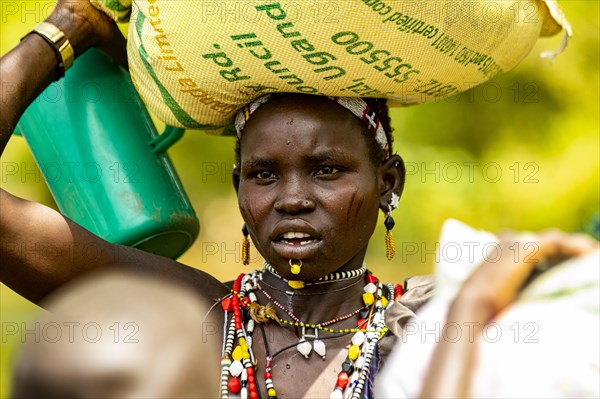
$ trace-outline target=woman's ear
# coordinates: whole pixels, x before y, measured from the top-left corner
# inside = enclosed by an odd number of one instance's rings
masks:
[[[392,197],[392,193],[394,193],[399,197],[401,197],[403,192],[405,182],[406,172],[404,163],[400,155],[394,154],[383,162],[381,168],[382,184],[382,188],[380,192],[380,207],[384,212],[388,212],[389,205]]]

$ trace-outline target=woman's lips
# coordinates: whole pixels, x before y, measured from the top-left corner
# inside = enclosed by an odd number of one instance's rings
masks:
[[[287,232],[282,234],[279,241],[288,245],[299,246],[307,245],[317,240],[309,234],[300,232]]]
[[[283,258],[288,259],[303,259],[311,256],[318,251],[322,243],[322,240],[310,237],[292,238],[276,240],[271,242],[274,252]]]

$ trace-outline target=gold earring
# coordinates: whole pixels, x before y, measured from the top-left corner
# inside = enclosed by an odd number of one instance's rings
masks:
[[[389,213],[384,222],[386,229],[385,241],[386,249],[386,258],[391,261],[395,255],[395,245],[392,233],[391,231],[395,224],[393,219]]]
[[[250,261],[250,241],[248,237],[249,233],[246,224],[244,223],[242,228],[243,238],[241,246],[241,258],[243,265],[249,265]]]
[[[386,249],[386,258],[391,261],[395,255],[395,245],[392,233],[391,231],[395,225],[395,222],[392,216],[392,211],[398,206],[399,196],[392,192],[392,197],[389,206],[387,216],[384,222],[386,229],[385,241]]]

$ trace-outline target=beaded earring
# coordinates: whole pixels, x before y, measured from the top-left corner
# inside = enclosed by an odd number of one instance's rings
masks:
[[[243,265],[249,265],[250,261],[250,241],[248,236],[249,234],[246,224],[244,223],[242,228],[243,238],[241,246],[241,258]]]
[[[395,225],[395,222],[392,216],[392,211],[397,208],[399,199],[398,195],[392,192],[392,197],[388,206],[388,210],[386,218],[384,222],[386,229],[385,241],[386,249],[386,258],[391,261],[395,255],[395,245],[392,233],[391,231]]]

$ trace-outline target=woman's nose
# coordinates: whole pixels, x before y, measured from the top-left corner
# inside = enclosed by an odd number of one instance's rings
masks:
[[[274,205],[275,210],[284,213],[295,214],[313,210],[315,209],[315,202],[313,197],[304,185],[297,178],[291,181],[283,182],[278,198]]]

